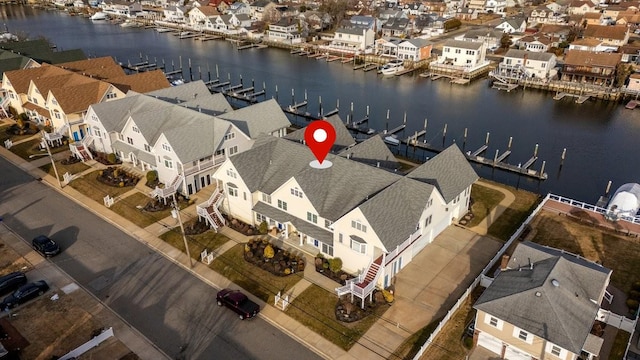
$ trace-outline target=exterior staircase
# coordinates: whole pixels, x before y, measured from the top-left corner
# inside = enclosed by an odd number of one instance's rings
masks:
[[[183,178],[182,178],[181,174],[177,174],[170,184],[164,188],[160,188],[156,185],[155,189],[150,192],[151,197],[165,200],[175,194],[179,186],[182,182]]]
[[[224,199],[224,195],[219,188],[215,190],[207,201],[196,206],[198,216],[204,218],[210,226],[212,228],[216,231],[224,226],[225,226],[225,219],[219,211],[219,207]]]
[[[92,135],[86,135],[81,141],[72,143],[69,144],[70,149],[74,155],[82,160],[83,162],[88,161],[93,159],[93,157],[90,150],[89,151],[89,146],[93,143],[94,139]]]
[[[335,289],[338,296],[349,294],[351,294],[352,300],[355,295],[362,300],[362,308],[364,308],[364,300],[367,296],[371,297],[379,278],[382,273],[382,255],[371,262],[367,270],[354,279],[347,280],[345,285]]]

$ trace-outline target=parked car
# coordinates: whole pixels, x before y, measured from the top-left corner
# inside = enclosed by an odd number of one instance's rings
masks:
[[[14,291],[27,283],[26,275],[22,272],[17,271],[0,277],[0,294],[5,294]]]
[[[259,305],[250,300],[245,294],[237,290],[223,289],[217,293],[217,302],[218,306],[225,306],[237,313],[242,321],[247,318],[251,318],[256,316],[260,310]]]
[[[49,285],[43,280],[33,282],[22,286],[17,290],[13,293],[4,298],[0,304],[0,309],[5,310],[15,307],[39,296],[43,294],[49,290]]]
[[[34,249],[46,257],[57,255],[61,250],[58,244],[45,235],[39,235],[32,240],[32,245]]]

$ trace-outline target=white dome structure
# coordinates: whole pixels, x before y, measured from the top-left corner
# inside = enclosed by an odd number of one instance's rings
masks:
[[[623,217],[635,217],[640,209],[640,184],[634,183],[627,183],[618,188],[607,207],[605,218],[612,221],[616,221]]]

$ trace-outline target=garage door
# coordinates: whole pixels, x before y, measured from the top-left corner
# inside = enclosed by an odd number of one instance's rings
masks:
[[[436,237],[444,230],[448,227],[450,219],[449,216],[449,214],[447,214],[439,223],[434,226],[434,233],[433,231],[434,237]]]
[[[501,341],[486,333],[480,331],[478,339],[478,345],[479,345],[497,354],[497,355],[501,355],[503,346]]]
[[[531,356],[528,354],[510,346],[506,348],[505,353],[505,357],[503,358],[510,360],[531,360]]]
[[[427,244],[431,242],[433,230],[430,230],[428,233],[423,235],[419,240],[414,243],[413,248],[413,256],[415,257]]]

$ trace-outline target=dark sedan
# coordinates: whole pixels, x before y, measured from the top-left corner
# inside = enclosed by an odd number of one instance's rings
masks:
[[[0,277],[0,295],[3,295],[7,293],[12,292],[16,290],[27,283],[27,278],[23,272],[17,271],[19,272],[14,272]]]
[[[32,245],[34,249],[46,257],[57,255],[61,250],[58,244],[45,235],[40,235],[32,240]]]
[[[39,296],[43,294],[49,290],[49,285],[43,280],[34,282],[24,285],[17,290],[13,293],[4,298],[0,304],[0,309],[6,310],[15,307]]]

